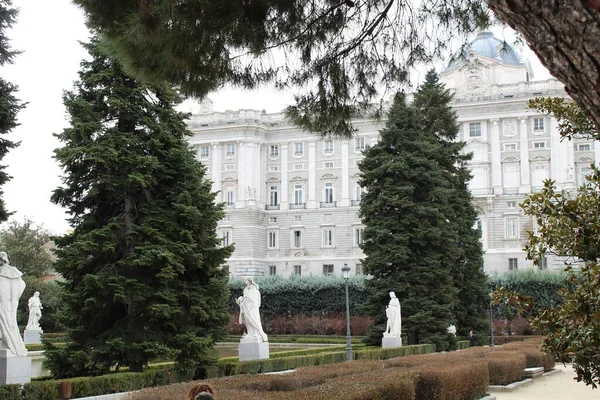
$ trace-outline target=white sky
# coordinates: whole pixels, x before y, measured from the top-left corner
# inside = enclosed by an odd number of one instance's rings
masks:
[[[19,114],[20,126],[11,133],[10,139],[22,142],[19,147],[9,152],[2,163],[8,166],[7,171],[14,178],[2,188],[8,209],[15,212],[13,218],[22,221],[26,216],[56,234],[64,234],[69,227],[64,210],[50,202],[51,192],[60,185],[60,168],[52,158],[54,149],[61,144],[52,135],[63,130],[67,125],[62,99],[62,91],[71,89],[73,81],[77,79],[80,61],[88,55],[79,45],[79,41],[86,41],[89,36],[81,11],[68,0],[37,1],[33,0],[14,0],[14,6],[20,9],[17,23],[9,33],[12,48],[23,51],[13,64],[2,68],[2,77],[19,86],[18,98],[30,104]],[[291,93],[282,93],[271,90],[261,90],[257,92],[243,92],[231,89],[226,89],[209,97],[213,100],[215,111],[233,110],[245,108],[265,110],[270,113],[280,111],[292,101]],[[549,76],[530,51],[526,51],[525,55],[532,62],[537,79],[544,79]],[[506,31],[494,30],[497,36],[511,38],[512,34]]]

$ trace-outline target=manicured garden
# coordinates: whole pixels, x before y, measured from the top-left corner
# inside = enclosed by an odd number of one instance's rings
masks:
[[[529,367],[543,367],[546,372],[554,368],[554,359],[540,351],[541,337],[490,348],[482,347],[467,348],[468,342],[458,341],[460,351],[435,353],[435,345],[417,345],[388,349],[376,348],[359,344],[353,345],[355,361],[345,363],[345,347],[341,345],[318,348],[276,352],[269,359],[240,362],[234,357],[220,359],[216,365],[204,367],[203,375],[218,391],[219,399],[349,399],[369,398],[378,399],[476,399],[486,395],[489,385],[504,385],[523,379],[523,369]],[[70,378],[74,398],[121,392],[136,391],[128,395],[128,400],[162,400],[166,398],[181,399],[194,382],[186,382],[189,378],[176,375],[171,369],[172,363],[154,364],[142,373],[118,373],[95,377]],[[0,400],[58,400],[58,380],[37,380],[23,386],[11,385],[0,387]],[[266,372],[297,370],[292,373],[270,375]]]
[[[419,400],[442,399],[466,400],[484,397],[488,393],[489,385],[503,385],[522,380],[524,369],[530,367],[543,367],[546,372],[554,368],[554,361],[550,356],[540,351],[539,340],[523,342],[516,342],[493,348],[477,347],[455,352],[411,355],[383,360],[363,359],[358,351],[358,360],[327,365],[299,367],[292,373],[276,375],[252,375],[244,374],[221,378],[206,379],[217,391],[219,400],[256,399],[278,400],[283,399],[349,399],[396,399]],[[181,399],[194,383],[189,382],[138,391],[129,395],[127,400],[159,400],[167,398]]]

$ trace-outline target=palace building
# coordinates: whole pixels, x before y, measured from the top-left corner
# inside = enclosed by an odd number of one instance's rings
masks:
[[[367,119],[354,120],[357,133],[353,139],[323,139],[294,127],[281,113],[271,114],[254,110],[215,112],[206,108],[192,115],[188,126],[194,134],[190,141],[197,151],[197,156],[207,167],[207,175],[226,207],[226,216],[217,227],[226,244],[235,243],[235,251],[227,263],[233,276],[278,275],[340,275],[344,263],[351,267],[351,274],[363,274],[361,260],[364,256],[359,246],[363,235],[363,226],[358,215],[362,189],[358,184],[359,176],[358,164],[366,147],[376,142],[383,123]],[[534,267],[526,258],[523,248],[527,240],[527,232],[535,229],[532,219],[524,215],[518,204],[528,195],[540,190],[545,179],[555,179],[559,188],[571,190],[583,183],[591,163],[600,158],[600,146],[588,140],[561,141],[555,120],[528,110],[529,99],[541,96],[566,96],[563,85],[555,79],[535,81],[530,67],[514,49],[487,32],[481,32],[461,55],[453,57],[440,78],[454,94],[453,105],[461,127],[460,140],[467,142],[466,151],[473,152],[471,189],[474,205],[480,214],[476,225],[481,231],[484,250],[484,269],[489,273]],[[563,262],[550,256],[543,261],[543,268],[560,269]]]

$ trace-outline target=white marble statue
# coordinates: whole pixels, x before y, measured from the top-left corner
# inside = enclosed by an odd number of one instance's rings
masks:
[[[40,294],[37,290],[32,297],[28,300],[29,316],[28,322],[26,328],[28,330],[41,330],[41,325],[40,327],[39,321],[42,315],[41,309],[43,309],[42,304],[39,297]]]
[[[457,330],[455,325],[450,325],[447,329],[447,331],[448,333],[454,335],[452,336],[456,336]]]
[[[400,303],[393,291],[389,292],[390,299],[389,303],[386,309],[387,323],[385,332],[384,333],[384,337],[401,337],[401,308]]]
[[[263,330],[261,322],[259,309],[261,305],[261,296],[258,285],[254,282],[252,278],[250,277],[245,278],[246,286],[243,293],[243,296],[238,298],[236,301],[240,308],[239,323],[245,325],[247,332],[241,340],[256,340],[260,342],[267,342],[268,340],[267,336]]]
[[[24,290],[26,285],[22,278],[22,273],[16,268],[9,265],[9,260],[6,252],[0,252],[0,332],[2,337],[0,344],[0,348],[8,350],[14,356],[27,356],[27,351],[19,330],[17,322],[17,311],[19,300]]]

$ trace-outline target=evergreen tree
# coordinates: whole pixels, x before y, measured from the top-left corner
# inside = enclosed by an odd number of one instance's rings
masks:
[[[196,159],[186,140],[185,116],[172,108],[180,100],[171,88],[145,86],[124,74],[120,66],[102,53],[96,39],[83,46],[91,53],[91,61],[83,61],[75,91],[65,93],[64,102],[70,116],[70,126],[57,136],[65,145],[54,152],[65,172],[62,186],[54,191],[52,201],[68,209],[74,232],[55,240],[58,246],[56,268],[66,280],[64,301],[59,320],[67,328],[68,346],[60,350],[46,342],[49,365],[54,376],[64,377],[108,372],[112,368],[128,367],[132,371],[139,371],[154,358],[175,359],[178,370],[190,374],[209,359],[208,351],[217,340],[221,340],[230,317],[227,311],[228,291],[228,272],[220,266],[232,251],[232,247],[222,247],[216,232],[217,222],[224,214],[221,206],[217,205],[203,166]]]
[[[18,143],[7,139],[6,135],[19,125],[17,122],[17,113],[26,106],[13,94],[19,90],[17,86],[0,77],[0,162],[11,149],[17,147]],[[18,10],[12,8],[12,1],[8,0],[0,0],[0,66],[12,63],[14,58],[19,52],[12,50],[5,32],[15,23]],[[0,189],[0,222],[6,221],[11,214],[6,208],[3,198],[3,191]],[[11,177],[5,172],[6,166],[0,166],[0,187],[10,180]]]
[[[441,166],[450,171],[454,188],[451,212],[448,218],[456,232],[458,240],[458,248],[451,265],[453,278],[458,291],[457,301],[454,311],[456,318],[458,332],[466,336],[470,329],[484,334],[488,327],[486,312],[490,301],[486,276],[483,270],[483,251],[480,240],[481,232],[474,227],[477,220],[477,212],[473,205],[468,183],[472,177],[467,163],[472,157],[472,153],[464,154],[465,143],[457,140],[460,127],[456,121],[456,115],[450,104],[452,97],[448,90],[444,87],[435,71],[431,70],[427,74],[424,82],[415,95],[412,105],[417,111],[422,123],[421,130],[437,136],[442,145],[442,149],[438,155]]]
[[[385,319],[385,307],[389,301],[388,292],[394,290],[402,305],[402,331],[407,333],[409,344],[422,343],[435,343],[438,350],[449,349],[451,339],[446,331],[448,325],[456,323],[453,313],[457,291],[452,278],[452,262],[457,256],[458,239],[456,231],[448,217],[453,214],[454,184],[452,174],[443,164],[448,161],[443,144],[433,130],[423,130],[423,119],[415,108],[407,105],[404,94],[398,94],[390,111],[386,128],[382,130],[380,141],[366,151],[364,159],[360,165],[362,186],[367,190],[361,199],[360,214],[365,227],[363,249],[366,256],[364,262],[365,272],[374,277],[367,281],[369,296],[365,306],[368,313],[373,317],[374,325],[369,334],[369,343],[380,343]]]

